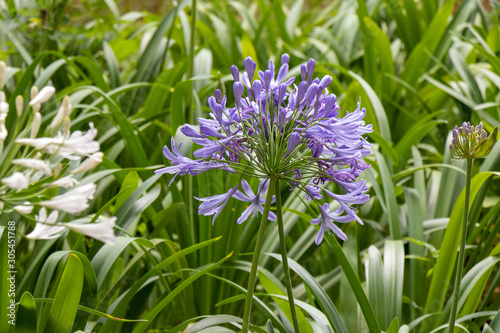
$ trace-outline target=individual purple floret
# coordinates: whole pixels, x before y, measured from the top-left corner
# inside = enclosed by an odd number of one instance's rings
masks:
[[[185,174],[196,175],[206,170],[221,169],[239,173],[245,177],[262,179],[255,193],[245,179],[241,183],[244,193],[238,190],[238,185],[225,194],[200,199],[199,213],[203,215],[214,215],[213,221],[231,198],[249,203],[237,222],[242,223],[251,216],[264,211],[265,195],[271,177],[287,183],[291,188],[305,192],[307,200],[315,200],[321,215],[310,222],[320,225],[316,243],[321,243],[325,231],[332,231],[342,240],[348,239],[345,235],[333,222],[343,223],[353,221],[362,222],[356,213],[355,205],[364,204],[368,199],[366,181],[358,179],[362,172],[370,167],[362,159],[370,154],[370,145],[363,136],[373,131],[371,125],[365,125],[364,118],[366,112],[359,101],[356,109],[342,116],[336,95],[330,93],[327,88],[333,78],[327,75],[321,78],[314,78],[315,62],[312,58],[300,68],[301,82],[295,83],[295,77],[288,77],[289,67],[289,55],[283,54],[279,68],[271,61],[266,69],[257,70],[257,64],[248,56],[244,62],[244,71],[233,65],[230,70],[234,80],[233,89],[234,105],[227,107],[228,99],[218,90],[207,101],[211,111],[209,119],[199,118],[200,128],[187,124],[180,129],[184,134],[201,147],[193,152],[194,159],[183,157],[172,138],[172,149],[164,147],[164,154],[172,162],[172,166],[157,170],[156,173],[173,173],[172,183],[176,176]],[[329,205],[320,201],[325,198],[338,202],[339,207],[331,213]],[[343,193],[333,193],[327,184],[334,183]],[[276,217],[272,211],[267,219],[275,221]]]

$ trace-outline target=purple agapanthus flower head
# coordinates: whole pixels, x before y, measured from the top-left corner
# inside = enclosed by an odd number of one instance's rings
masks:
[[[341,115],[336,95],[330,93],[327,88],[332,81],[332,77],[313,78],[316,62],[312,59],[300,67],[301,82],[296,83],[294,77],[287,77],[289,68],[289,55],[281,56],[281,64],[279,68],[271,61],[267,69],[257,70],[257,65],[249,56],[245,60],[242,72],[234,64],[230,70],[234,80],[233,89],[234,105],[227,106],[227,99],[218,89],[214,97],[209,97],[210,119],[198,119],[200,123],[199,129],[186,123],[180,131],[202,147],[193,152],[194,160],[182,155],[172,138],[171,149],[164,147],[164,154],[172,162],[172,166],[157,170],[156,173],[169,173],[175,175],[196,175],[207,170],[220,169],[239,173],[246,177],[261,178],[255,193],[245,179],[241,181],[243,192],[236,186],[227,193],[197,200],[203,201],[199,208],[199,214],[214,215],[214,220],[229,200],[233,198],[249,204],[236,222],[242,223],[251,216],[263,211],[264,197],[271,177],[277,178],[282,182],[287,182],[292,189],[297,189],[306,193],[306,198],[317,203],[321,215],[310,222],[320,225],[316,243],[321,243],[325,231],[331,231],[344,241],[348,238],[333,222],[344,223],[352,221],[362,222],[356,213],[356,206],[368,200],[366,181],[358,179],[362,172],[369,167],[362,159],[370,153],[370,145],[362,135],[372,132],[372,127],[363,121],[366,112],[359,102],[355,110]],[[321,203],[325,198],[338,202],[338,208],[331,212],[329,203]],[[329,182],[341,189],[341,193],[332,193]],[[271,212],[268,220],[275,220],[276,216]]]

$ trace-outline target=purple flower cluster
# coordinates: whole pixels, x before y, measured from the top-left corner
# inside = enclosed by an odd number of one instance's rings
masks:
[[[320,79],[313,77],[316,62],[312,59],[300,68],[302,81],[297,85],[294,77],[285,80],[289,67],[289,56],[285,53],[281,58],[281,66],[275,76],[275,65],[271,61],[265,71],[258,71],[258,79],[253,80],[257,65],[249,56],[244,62],[245,71],[241,73],[235,66],[230,67],[234,79],[233,90],[235,106],[227,107],[227,98],[218,90],[208,100],[211,119],[198,119],[200,124],[197,128],[186,123],[180,130],[201,147],[193,152],[194,159],[183,156],[172,138],[172,148],[164,147],[164,154],[173,165],[154,171],[158,173],[169,173],[175,176],[187,174],[196,175],[209,169],[222,169],[261,179],[256,195],[244,179],[241,184],[245,193],[238,191],[238,185],[225,194],[202,199],[198,214],[217,216],[231,198],[250,203],[237,222],[242,224],[252,213],[263,212],[264,193],[269,185],[269,177],[276,177],[289,184],[291,188],[305,191],[307,198],[317,201],[321,217],[311,220],[313,224],[321,223],[316,243],[321,243],[325,230],[330,230],[343,240],[348,238],[333,222],[345,223],[355,220],[362,224],[353,205],[365,203],[370,197],[365,193],[368,189],[364,180],[357,181],[362,171],[370,167],[361,159],[370,153],[370,145],[362,135],[372,132],[372,126],[364,124],[365,109],[358,104],[357,109],[340,117],[336,96],[326,89],[333,79],[327,75]],[[330,213],[330,205],[319,203],[324,194],[339,203],[339,208]],[[327,181],[336,184],[346,193],[336,194],[326,189]],[[271,213],[268,220],[275,220],[276,216]]]

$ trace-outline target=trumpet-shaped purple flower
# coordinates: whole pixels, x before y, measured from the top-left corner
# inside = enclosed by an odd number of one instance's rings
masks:
[[[258,212],[264,213],[263,205],[265,202],[264,193],[267,189],[269,185],[269,181],[270,180],[266,179],[261,180],[257,190],[257,195],[255,195],[251,188],[246,180],[242,180],[242,186],[245,193],[240,192],[242,191],[237,190],[234,196],[235,199],[245,202],[249,202],[251,203],[245,210],[237,221],[238,224],[240,224],[247,220],[252,212],[254,217]],[[276,216],[273,212],[269,212],[269,221],[276,221]],[[275,197],[273,195],[273,202],[275,201]]]
[[[198,214],[207,216],[214,215],[212,223],[213,225],[215,220],[227,203],[232,196],[236,193],[238,186],[236,186],[230,190],[225,194],[216,195],[211,197],[201,198],[194,197],[199,200],[204,202],[199,206]]]
[[[314,225],[320,224],[320,228],[318,232],[316,237],[315,242],[318,246],[322,241],[326,230],[329,230],[335,233],[339,238],[343,240],[347,240],[347,237],[343,231],[332,222],[333,221],[341,223],[348,223],[352,221],[351,217],[347,215],[341,216],[342,208],[329,213],[330,208],[329,204],[326,203],[318,206],[320,213],[319,217],[310,221]]]
[[[372,127],[363,121],[366,112],[359,101],[356,110],[341,115],[336,96],[328,91],[327,87],[332,81],[332,77],[327,75],[322,78],[314,78],[315,61],[311,59],[300,67],[301,82],[295,83],[295,77],[288,77],[289,66],[289,56],[284,54],[279,68],[271,61],[268,67],[257,72],[257,64],[250,58],[245,58],[243,71],[232,65],[234,105],[228,106],[228,99],[218,90],[207,101],[211,111],[209,119],[199,118],[199,128],[186,124],[180,130],[195,143],[202,146],[193,153],[195,160],[181,155],[172,138],[172,148],[164,147],[164,155],[172,162],[171,166],[157,170],[156,173],[169,173],[175,176],[187,174],[196,175],[207,170],[221,169],[239,173],[246,177],[261,178],[257,193],[252,190],[246,180],[242,180],[243,192],[239,191],[237,186],[225,194],[200,199],[199,214],[214,215],[214,220],[231,197],[250,204],[244,211],[237,222],[242,223],[252,214],[262,213],[265,201],[263,194],[267,189],[270,177],[274,177],[294,188],[306,192],[306,198],[317,202],[320,208],[320,217],[312,220],[313,225],[321,223],[316,243],[320,243],[326,230],[331,230],[341,238],[346,239],[345,235],[333,222],[363,221],[357,216],[355,206],[366,202],[369,198],[365,181],[358,179],[362,172],[369,167],[362,159],[370,153],[371,146],[362,135],[372,132]],[[340,203],[339,209],[329,213],[329,206],[320,204],[325,194]],[[342,194],[332,193],[327,187],[330,182],[342,188]],[[277,217],[270,212],[268,219],[273,220]]]

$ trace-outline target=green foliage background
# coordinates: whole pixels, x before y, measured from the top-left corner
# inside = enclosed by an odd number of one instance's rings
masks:
[[[76,110],[71,128],[84,128],[93,120],[105,159],[91,177],[98,182],[98,194],[87,214],[94,213],[107,204],[107,212],[118,217],[119,237],[113,246],[81,239],[71,232],[60,239],[32,242],[23,237],[32,229],[33,217],[9,213],[0,217],[2,227],[10,220],[17,221],[18,285],[18,324],[15,329],[6,324],[2,297],[0,332],[146,332],[230,332],[238,330],[256,233],[258,218],[237,226],[235,222],[244,205],[232,200],[212,227],[210,218],[198,215],[193,196],[203,197],[220,193],[237,182],[239,177],[216,171],[181,179],[168,188],[169,177],[153,175],[152,170],[166,163],[161,150],[173,135],[180,140],[179,125],[208,115],[207,99],[217,88],[228,94],[229,106],[232,102],[230,64],[242,67],[244,57],[251,56],[262,69],[285,53],[290,54],[290,75],[299,75],[299,66],[312,57],[317,61],[316,76],[332,75],[331,89],[337,96],[343,112],[354,109],[359,97],[367,112],[365,120],[376,129],[368,138],[376,145],[367,160],[372,166],[363,176],[369,181],[371,200],[359,209],[364,226],[352,223],[343,227],[350,240],[341,244],[330,235],[321,246],[314,245],[315,228],[308,222],[316,215],[315,207],[306,208],[295,193],[283,188],[285,229],[302,332],[322,332],[330,326],[336,332],[434,332],[447,323],[464,203],[464,164],[449,157],[450,128],[465,121],[483,124],[488,133],[500,123],[500,8],[496,2],[423,0],[249,1],[197,1],[195,31],[192,30],[192,1],[168,2],[159,7],[163,12],[132,11],[133,5],[111,0],[0,0],[0,58],[10,66],[4,91],[12,110],[18,93],[28,98],[30,86],[54,85],[58,93],[42,112],[45,116],[67,94]],[[470,332],[500,332],[500,272],[498,263],[500,252],[500,147],[498,143],[486,159],[475,161],[466,265],[459,305],[459,322]],[[277,225],[270,223],[263,251],[252,320],[256,332],[291,331],[281,265],[274,253],[278,251]],[[6,228],[0,227],[2,252],[6,243]],[[12,126],[16,113],[11,111],[5,125]],[[194,38],[194,54],[190,49],[190,38]],[[192,58],[192,77],[188,75]]]

